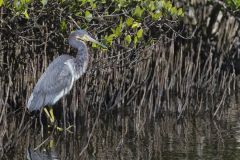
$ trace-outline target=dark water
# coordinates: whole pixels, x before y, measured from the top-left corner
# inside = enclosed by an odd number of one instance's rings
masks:
[[[224,113],[220,120],[214,119],[207,116],[185,117],[179,121],[176,120],[176,116],[164,116],[153,121],[142,121],[141,117],[132,119],[132,118],[125,116],[112,117],[111,119],[91,119],[76,128],[74,133],[55,131],[50,131],[42,136],[39,128],[31,127],[18,137],[18,141],[14,147],[8,153],[4,155],[4,159],[32,159],[36,160],[45,159],[43,160],[52,159],[152,159],[195,160],[218,159],[229,160],[240,159],[240,120],[239,116],[238,105],[233,103],[231,108]]]

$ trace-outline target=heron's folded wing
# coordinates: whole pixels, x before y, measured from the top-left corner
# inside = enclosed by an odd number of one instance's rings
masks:
[[[59,63],[53,66],[50,65],[44,73],[40,78],[36,85],[34,89],[34,92],[40,92],[44,94],[54,94],[62,91],[68,89],[68,87],[70,87],[73,82],[73,77],[70,70],[68,66],[62,62],[63,63]]]

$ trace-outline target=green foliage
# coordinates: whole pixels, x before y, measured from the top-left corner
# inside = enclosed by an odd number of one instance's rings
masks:
[[[132,40],[131,39],[131,35],[127,35],[127,37],[126,35],[124,39],[125,41],[128,45],[130,44]]]
[[[226,0],[227,4],[231,7],[235,9],[240,9],[240,0]]]
[[[42,5],[45,6],[48,2],[48,0],[41,0]]]
[[[0,8],[3,4],[3,0],[0,0]]]
[[[113,45],[113,43],[121,43],[121,45],[125,45],[126,47],[132,43],[134,44],[134,47],[143,42],[144,38],[144,35],[150,35],[146,32],[149,32],[148,26],[142,24],[156,24],[161,23],[161,20],[168,19],[172,20],[176,20],[184,16],[183,9],[175,7],[170,0],[131,0],[133,1],[125,0],[114,0],[110,1],[104,0],[80,0],[76,1],[64,0],[58,0],[58,8],[57,13],[59,10],[63,10],[66,17],[62,17],[59,21],[59,27],[60,31],[65,32],[68,28],[69,22],[68,15],[70,15],[77,21],[78,25],[82,28],[87,28],[94,25],[97,28],[104,28],[104,33],[101,35],[105,43],[109,45]],[[34,13],[43,10],[47,11],[54,8],[49,7],[55,3],[56,6],[56,2],[45,0],[34,1],[32,0],[14,0],[13,3],[5,0],[0,0],[0,6],[4,5],[7,8],[11,10],[14,16],[20,16],[24,18],[30,20],[35,17],[31,17],[38,14]],[[34,5],[34,9],[30,8]]]
[[[140,8],[142,7],[137,6],[136,7],[133,14],[135,16],[138,18],[141,18],[144,11],[145,10]]]
[[[87,10],[86,12],[85,10],[85,18],[89,23],[93,18],[93,17],[91,13]]]
[[[137,36],[138,38],[142,38],[143,34],[143,29],[142,28],[137,31]]]
[[[67,27],[67,25],[66,20],[62,20],[60,23],[61,31],[66,31]]]

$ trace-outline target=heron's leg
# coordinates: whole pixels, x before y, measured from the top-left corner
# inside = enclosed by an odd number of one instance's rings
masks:
[[[55,118],[52,107],[51,106],[49,113],[50,111],[50,115],[53,122],[55,121]]]
[[[55,117],[53,112],[53,108],[52,110],[51,106],[48,112],[47,108],[43,108],[44,112],[46,113],[47,117],[49,117],[51,123],[53,124],[55,121]],[[59,131],[66,131],[70,133],[72,133],[72,131],[70,129],[74,126],[70,126],[66,128],[65,129],[60,127],[56,125],[54,125],[54,128],[58,130]]]
[[[53,112],[53,110],[51,107],[49,112],[45,107],[44,110],[46,114],[49,118],[51,123],[54,123],[55,119]]]

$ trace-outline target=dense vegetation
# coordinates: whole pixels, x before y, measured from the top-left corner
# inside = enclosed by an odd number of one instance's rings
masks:
[[[152,0],[135,0],[131,1],[125,0],[82,0],[70,1],[66,0],[52,1],[43,0],[39,1],[25,0],[0,0],[0,75],[0,123],[3,131],[0,137],[0,141],[8,141],[0,150],[6,152],[18,142],[18,138],[28,127],[26,122],[32,122],[25,106],[33,87],[50,62],[59,55],[66,53],[71,54],[76,52],[67,45],[67,38],[70,32],[79,27],[86,30],[103,43],[108,46],[108,50],[103,50],[94,45],[90,48],[91,58],[88,71],[74,86],[73,90],[63,101],[56,104],[56,112],[61,112],[62,106],[66,106],[66,121],[77,126],[75,130],[88,125],[95,119],[107,120],[111,117],[121,123],[121,119],[128,118],[126,124],[134,124],[136,131],[150,122],[167,114],[175,115],[178,121],[188,115],[201,115],[206,114],[220,119],[227,107],[228,96],[238,89],[237,76],[240,72],[239,61],[240,47],[239,16],[238,18],[239,1],[211,1],[205,0],[201,1],[189,0],[174,1],[162,0],[158,1]]]
[[[131,44],[136,48],[136,45],[139,44],[143,37],[143,35],[148,36],[152,30],[148,28],[152,26],[157,26],[157,24],[164,19],[175,20],[179,18],[184,16],[183,9],[175,6],[169,1],[162,0],[160,1],[149,0],[145,1],[133,0],[135,1],[119,0],[109,1],[103,0],[99,1],[91,0],[85,0],[72,2],[72,1],[62,1],[53,2],[45,0],[38,1],[24,0],[19,1],[4,1],[0,2],[0,6],[4,6],[8,9],[12,16],[12,18],[16,16],[20,18],[23,18],[27,21],[36,21],[39,16],[45,12],[54,12],[61,13],[60,15],[53,17],[58,28],[60,32],[65,33],[69,33],[69,18],[72,17],[76,20],[80,28],[85,29],[92,27],[97,28],[104,40],[106,44],[112,45],[113,41],[121,41],[119,45],[127,47]]]
[[[107,81],[103,84],[105,93],[101,92],[103,89],[93,88],[85,90],[89,101],[96,96],[91,93],[101,93],[102,101],[96,100],[93,104],[101,103],[102,109],[107,110],[116,105],[126,105],[126,101],[132,100],[139,104],[143,105],[143,100],[155,107],[154,115],[161,110],[162,97],[169,99],[173,95],[177,94],[181,101],[180,113],[186,110],[192,96],[196,97],[195,93],[205,90],[207,94],[226,97],[227,87],[230,91],[234,77],[238,70],[237,62],[238,40],[237,35],[238,24],[237,20],[226,17],[234,17],[233,8],[238,9],[238,3],[216,1],[209,1],[205,3],[192,2],[192,7],[185,5],[188,1],[171,2],[166,0],[154,1],[156,0],[138,1],[117,0],[111,1],[104,0],[98,1],[91,0],[73,1],[49,1],[45,0],[39,1],[23,0],[15,1],[0,1],[1,11],[1,36],[3,48],[1,52],[2,65],[1,70],[4,91],[2,95],[6,103],[17,108],[25,106],[25,102],[31,90],[28,86],[33,86],[48,64],[56,55],[61,54],[68,50],[66,39],[69,33],[79,27],[88,31],[109,47],[108,50],[100,51],[101,49],[94,45],[91,52],[104,52],[100,55],[96,54],[92,55],[92,62],[88,74],[95,77],[82,84],[92,84],[96,82],[99,88],[100,80]],[[201,9],[196,10],[192,8],[196,5],[214,6],[206,12]],[[151,95],[156,98],[150,103],[145,98]],[[212,111],[215,116],[219,108],[212,107]],[[123,78],[118,80],[111,76],[115,74]],[[18,82],[20,78],[22,83],[18,85],[9,82],[13,81]],[[112,81],[106,80],[106,74],[112,77]],[[136,74],[144,79],[135,79]],[[139,89],[145,84],[147,89]],[[224,21],[222,26],[218,21]],[[130,85],[132,90],[126,90]],[[202,14],[201,18],[195,15]],[[33,67],[28,66],[30,61]],[[201,96],[197,99],[205,98]],[[34,77],[30,76],[33,72]],[[121,89],[115,86],[123,87]]]

